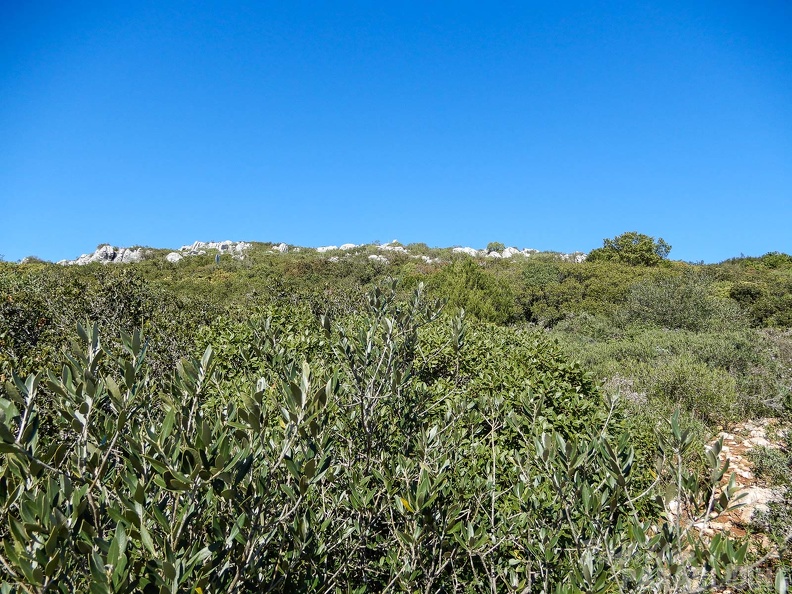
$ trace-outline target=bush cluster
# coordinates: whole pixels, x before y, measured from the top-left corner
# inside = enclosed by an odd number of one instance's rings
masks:
[[[651,241],[658,262],[596,256],[576,265],[550,253],[515,259],[475,258],[413,244],[429,261],[392,253],[388,266],[368,258],[377,248],[363,245],[332,261],[312,251],[268,254],[269,245],[255,245],[244,261],[195,255],[174,266],[154,257],[136,265],[60,267],[40,262],[0,263],[0,485],[2,591],[419,591],[668,591],[739,582],[749,566],[745,543],[726,539],[706,541],[672,510],[681,502],[689,520],[730,504],[713,486],[723,468],[705,447],[718,427],[752,416],[788,416],[792,408],[792,273],[788,256],[779,253],[705,266],[669,262],[660,242]],[[775,503],[764,524],[779,536],[790,502]],[[640,237],[613,249],[644,250],[648,244]],[[756,462],[769,473],[782,463],[768,455]]]
[[[748,546],[725,538],[706,543],[691,526],[670,512],[672,499],[692,520],[728,506],[730,492],[713,489],[726,470],[717,457],[719,445],[707,454],[709,479],[702,482],[681,464],[692,442],[675,417],[661,442],[660,482],[672,487],[666,491],[635,484],[636,455],[615,404],[603,398],[579,365],[566,363],[553,343],[536,331],[515,332],[442,315],[439,305],[423,299],[419,288],[409,301],[400,300],[392,287],[370,293],[365,312],[336,322],[324,316],[315,328],[324,341],[313,346],[271,318],[251,327],[252,345],[243,357],[256,385],[241,394],[209,346],[201,358],[180,361],[160,392],[147,365],[147,342],[139,332],[121,334],[120,350],[103,347],[99,327],[78,327],[79,339],[60,371],[12,377],[0,402],[0,509],[3,515],[4,589],[110,592],[406,591],[510,591],[607,592],[615,583],[638,592],[726,583],[738,576]]]

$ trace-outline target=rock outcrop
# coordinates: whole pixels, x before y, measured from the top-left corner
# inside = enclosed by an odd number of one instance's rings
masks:
[[[91,254],[84,254],[74,260],[61,260],[57,264],[66,265],[85,265],[98,262],[102,264],[115,263],[136,263],[143,260],[148,251],[141,248],[116,248],[109,245],[101,245]]]
[[[692,525],[704,536],[710,538],[720,533],[729,534],[736,537],[743,537],[751,533],[750,529],[755,513],[767,511],[769,503],[782,497],[784,487],[774,487],[766,485],[755,476],[749,452],[757,447],[778,448],[780,444],[769,439],[770,433],[783,434],[770,418],[738,423],[728,431],[721,431],[715,439],[723,439],[723,446],[719,454],[720,463],[729,461],[729,469],[721,481],[720,489],[725,488],[733,474],[736,485],[735,499],[741,506],[721,514],[713,512],[711,517]],[[759,533],[753,533],[752,540],[766,550],[772,550],[773,546],[767,537]],[[674,499],[668,506],[674,514],[678,508],[678,503]]]
[[[239,255],[249,249],[251,244],[243,241],[235,242],[228,240],[220,242],[205,242],[197,241],[190,245],[181,246],[180,251],[184,255],[204,255],[210,250],[215,250],[220,253],[230,253]]]
[[[439,258],[421,254],[411,253],[408,248],[394,240],[384,244],[362,244],[346,243],[339,246],[333,245],[310,248],[321,254],[329,252],[351,252],[347,254],[331,256],[327,261],[336,262],[341,258],[350,258],[361,252],[352,250],[363,248],[365,253],[375,249],[383,253],[379,255],[369,255],[368,258],[382,263],[387,262],[390,254],[399,254],[431,264],[441,263]],[[253,244],[242,241],[237,242],[226,240],[218,242],[208,242],[196,241],[164,255],[165,261],[174,264],[189,256],[199,256],[214,253],[221,256],[227,254],[241,261]],[[94,253],[82,255],[74,260],[61,260],[57,264],[66,265],[83,265],[98,262],[103,264],[112,263],[135,263],[153,255],[153,250],[141,248],[117,248],[106,244],[98,247]],[[451,252],[477,258],[509,259],[519,257],[530,257],[539,252],[535,249],[510,247],[500,250],[479,250],[469,247],[452,247]],[[285,243],[273,244],[268,253],[276,255],[302,251],[299,247],[290,247]],[[555,254],[555,257],[565,261],[577,263],[582,262],[586,259],[586,253],[575,252],[570,254]]]
[[[529,257],[535,254],[539,253],[539,249],[525,248],[521,250],[515,247],[506,247],[503,251],[491,250],[479,250],[469,247],[454,247],[451,252],[458,253],[463,253],[473,257],[503,258],[508,259],[517,256]],[[579,252],[575,252],[572,254],[560,254],[560,258],[565,261],[581,262],[585,260],[586,254]]]
[[[569,254],[561,254],[561,259],[564,261],[576,263],[581,263],[585,261],[587,257],[587,254],[580,252],[576,252]]]
[[[97,262],[103,264],[124,264],[137,263],[152,255],[153,250],[142,248],[119,248],[106,244],[100,246],[91,254],[84,254],[74,260],[61,260],[57,264],[66,265],[85,265]],[[192,244],[183,246],[177,251],[170,252],[165,257],[166,262],[175,263],[187,256],[204,255],[213,250],[221,254],[229,254],[238,259],[244,258],[244,254],[252,245],[244,241],[238,242],[226,241],[219,242],[205,242],[197,241]]]
[[[479,251],[473,248],[469,247],[454,247],[451,252],[458,253],[464,253],[471,256],[475,257],[481,255]]]

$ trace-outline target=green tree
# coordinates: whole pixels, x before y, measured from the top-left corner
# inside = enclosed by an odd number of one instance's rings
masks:
[[[592,250],[587,257],[587,261],[616,261],[635,266],[653,266],[657,265],[667,258],[672,247],[661,238],[656,240],[650,236],[633,231],[621,234],[613,239],[603,239],[603,247]]]

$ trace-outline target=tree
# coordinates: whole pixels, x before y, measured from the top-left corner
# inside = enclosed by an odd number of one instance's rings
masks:
[[[671,249],[670,245],[661,238],[657,240],[647,235],[632,231],[621,234],[613,239],[603,239],[603,247],[590,251],[586,261],[617,261],[634,266],[656,266],[666,259]]]

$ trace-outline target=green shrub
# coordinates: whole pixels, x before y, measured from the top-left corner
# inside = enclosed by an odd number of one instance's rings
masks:
[[[786,451],[777,448],[763,447],[759,447],[755,448],[749,452],[749,456],[753,464],[753,470],[755,475],[773,485],[788,485],[792,484],[792,453],[789,449],[790,444],[789,439],[786,446]]]
[[[691,357],[683,355],[661,359],[649,365],[645,364],[635,371],[639,381],[638,385],[651,398],[677,405],[694,416],[712,425],[724,425],[738,417],[738,399],[735,380],[727,373],[695,361]]]
[[[603,261],[618,261],[633,266],[656,266],[666,259],[672,247],[661,238],[657,240],[647,235],[635,232],[626,232],[614,238],[603,240],[603,247],[592,250],[588,255],[587,260],[592,262]]]
[[[740,309],[731,300],[714,297],[711,292],[709,279],[696,274],[689,273],[656,281],[644,281],[634,285],[627,302],[627,315],[631,321],[651,324],[672,329],[684,329],[693,331],[731,329],[745,327],[747,321]]]
[[[3,591],[177,592],[340,591],[534,591],[608,591],[614,584],[638,592],[691,587],[690,567],[698,586],[729,583],[745,560],[745,549],[728,538],[705,543],[695,529],[669,515],[672,498],[694,521],[728,506],[731,487],[718,499],[713,489],[727,469],[718,462],[719,443],[706,456],[704,481],[680,465],[694,442],[674,416],[658,445],[667,464],[657,470],[669,486],[665,497],[636,478],[635,452],[622,428],[627,423],[578,365],[564,361],[557,347],[540,333],[466,323],[463,316],[446,318],[417,291],[405,302],[391,286],[369,294],[365,311],[337,322],[321,318],[324,345],[303,340],[278,320],[253,326],[240,340],[254,343],[241,360],[258,377],[247,393],[237,394],[238,385],[209,347],[200,359],[181,360],[162,390],[151,378],[146,359],[146,342],[139,333],[122,334],[119,351],[103,346],[98,326],[77,329],[80,339],[59,373],[36,374],[4,384],[0,403],[0,510],[3,520]],[[656,496],[656,510],[647,518],[643,501]],[[218,404],[207,410],[206,398],[216,394]],[[238,357],[238,352],[225,348],[222,357]]]
[[[481,266],[476,260],[469,258],[460,258],[452,262],[440,271],[431,281],[430,285],[436,294],[447,300],[450,307],[464,309],[469,315],[481,320],[502,324],[514,319],[516,315],[514,298],[508,285],[500,282],[494,272]]]
[[[765,266],[772,269],[785,269],[792,270],[792,256],[781,252],[776,251],[774,252],[770,252],[764,255],[760,259],[761,263]]]

